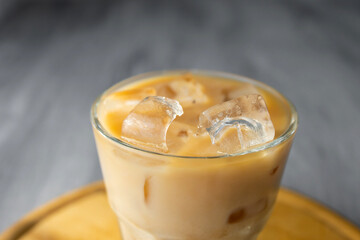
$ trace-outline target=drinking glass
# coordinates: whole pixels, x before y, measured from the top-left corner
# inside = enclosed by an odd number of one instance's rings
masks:
[[[293,105],[282,95],[274,89],[260,82],[241,76],[220,72],[193,70],[185,70],[189,72],[205,76],[225,78],[250,83],[267,92],[277,99],[284,111],[282,115],[276,115],[274,120],[282,122],[284,127],[275,139],[262,145],[234,154],[217,156],[199,157],[179,156],[163,153],[153,152],[133,146],[115,137],[105,129],[101,119],[99,106],[106,96],[129,84],[149,78],[160,76],[181,74],[185,71],[170,71],[153,72],[139,75],[120,82],[109,89],[99,96],[91,108],[91,119],[105,184],[110,205],[118,218],[123,240],[251,240],[255,239],[265,224],[270,214],[275,201],[287,159],[297,127],[297,113]],[[276,108],[271,111],[276,112]]]

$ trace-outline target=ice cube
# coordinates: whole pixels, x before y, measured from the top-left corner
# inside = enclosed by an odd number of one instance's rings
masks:
[[[143,147],[150,150],[159,150],[165,152],[168,150],[166,143],[166,134],[169,127],[172,122],[177,116],[181,116],[183,113],[182,107],[179,102],[165,97],[155,96],[150,96],[141,101],[130,113],[123,122],[121,135],[123,139],[130,143]]]
[[[103,103],[104,108],[108,112],[119,111],[119,110],[123,112],[129,112],[142,100],[146,97],[150,96],[154,96],[156,95],[156,91],[154,88],[150,87],[145,87],[147,88],[133,89],[115,92],[108,96],[106,98]]]
[[[219,146],[219,151],[223,153],[232,153],[272,140],[275,135],[275,130],[270,118],[265,102],[262,96],[258,94],[251,94],[249,95],[241,96],[235,99],[211,107],[202,113],[199,118],[199,127],[206,130],[210,136],[212,143]]]
[[[190,78],[182,79],[172,81],[164,84],[160,90],[158,95],[162,95],[176,100],[180,102],[183,107],[189,107],[195,104],[203,104],[208,102],[209,100],[208,96],[205,94],[205,90],[203,85]]]

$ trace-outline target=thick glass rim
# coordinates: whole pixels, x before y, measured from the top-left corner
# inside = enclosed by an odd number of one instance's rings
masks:
[[[295,134],[298,126],[298,115],[295,107],[289,99],[275,89],[262,82],[243,76],[235,74],[218,71],[191,69],[182,69],[178,70],[172,70],[154,71],[136,75],[132,77],[122,80],[106,90],[96,98],[91,107],[91,124],[99,133],[109,140],[115,143],[134,150],[149,154],[173,158],[194,159],[219,159],[224,158],[244,155],[261,151],[277,146],[288,139]],[[129,83],[148,79],[153,77],[169,75],[180,75],[187,73],[191,73],[199,75],[203,75],[213,77],[220,77],[238,81],[247,82],[253,84],[278,95],[284,99],[289,106],[291,117],[289,125],[287,129],[283,134],[272,140],[263,144],[232,154],[226,154],[211,156],[186,156],[164,153],[157,152],[144,149],[134,146],[114,136],[106,130],[104,126],[100,122],[97,115],[97,109],[100,102],[103,97],[117,89],[119,89],[120,85],[126,86]]]

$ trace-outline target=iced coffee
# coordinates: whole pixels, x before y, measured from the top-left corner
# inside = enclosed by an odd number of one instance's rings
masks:
[[[269,216],[276,197],[282,175],[297,125],[297,115],[292,105],[278,92],[265,84],[236,75],[204,71],[166,71],[140,75],[121,82],[111,88],[98,98],[92,109],[92,122],[103,174],[110,204],[119,219],[123,240],[239,240],[255,239]]]

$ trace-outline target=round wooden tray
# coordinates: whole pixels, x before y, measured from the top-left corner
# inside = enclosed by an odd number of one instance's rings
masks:
[[[103,182],[92,184],[74,192],[59,198],[43,207],[29,214],[1,235],[0,240],[93,240],[117,240],[121,239],[120,233],[115,215],[112,212],[108,204]],[[317,203],[289,190],[281,189],[279,193],[277,201],[272,214],[265,228],[259,237],[259,240],[304,240],[312,239],[316,240],[355,239],[360,239],[360,231],[356,227],[332,212]]]

